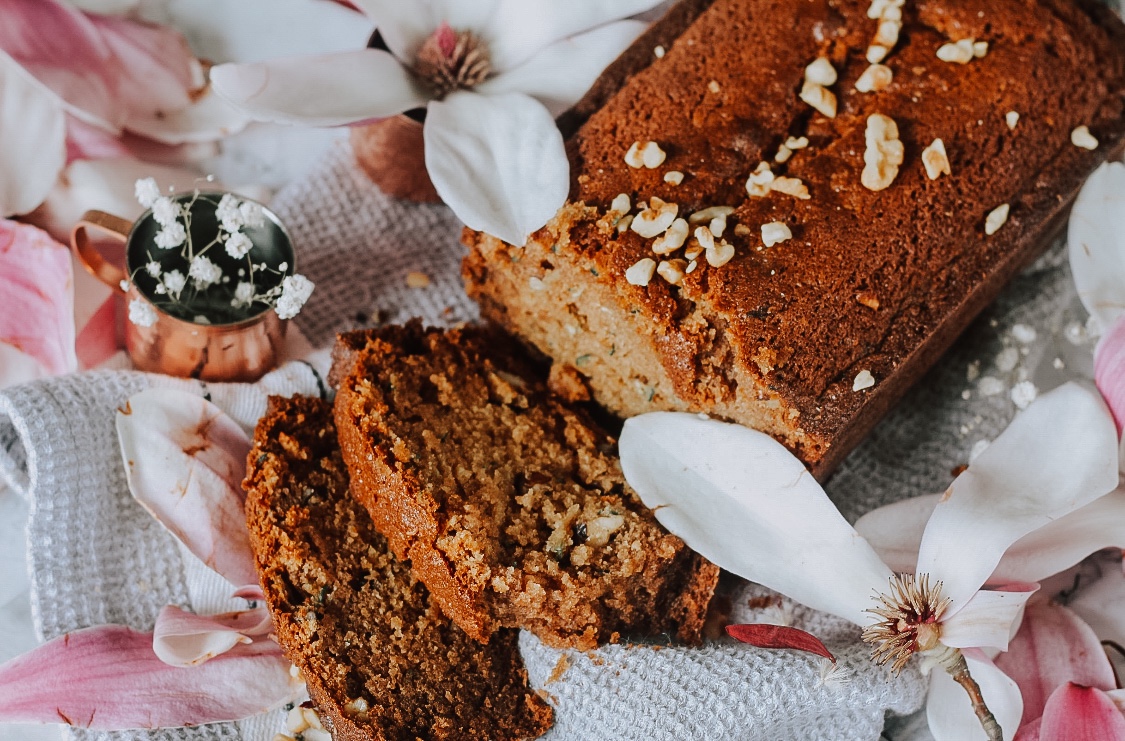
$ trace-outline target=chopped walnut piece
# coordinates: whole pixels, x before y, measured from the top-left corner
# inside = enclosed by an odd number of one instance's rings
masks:
[[[927,175],[930,180],[935,180],[943,174],[947,175],[951,175],[951,168],[945,147],[942,139],[938,138],[933,141],[922,153],[922,159]]]
[[[800,179],[788,177],[778,177],[773,179],[769,186],[772,191],[780,192],[792,196],[801,200],[808,200],[811,198],[808,189]]]
[[[746,184],[746,190],[751,197],[766,197],[770,191],[770,184],[775,180],[775,176],[772,171],[769,163],[764,161],[759,163],[755,171],[749,177]]]
[[[988,236],[992,236],[1000,230],[1008,220],[1010,209],[1010,205],[1006,203],[997,207],[987,215],[985,223],[985,231]]]
[[[715,245],[713,245],[706,250],[706,259],[709,265],[716,268],[722,267],[733,259],[735,252],[735,247],[724,240]]]
[[[660,59],[664,57],[666,53],[665,47],[659,45],[654,48],[654,54],[657,59]]]
[[[696,242],[689,245],[684,252],[684,257],[689,260],[694,262],[704,251],[704,247],[697,242]]]
[[[650,169],[656,169],[666,160],[666,154],[656,142],[650,141],[643,142],[635,141],[630,147],[625,156],[625,161],[627,165],[635,169],[645,168]]]
[[[715,245],[715,237],[709,228],[700,226],[696,229],[694,233],[695,238],[702,247],[706,249],[712,249]]]
[[[600,547],[606,545],[613,533],[620,529],[624,524],[624,517],[619,514],[611,514],[597,517],[587,522],[586,527],[587,537],[586,544],[593,547]]]
[[[687,261],[680,259],[663,261],[658,265],[656,271],[664,280],[673,285],[678,286],[682,284],[683,279],[687,265]]]
[[[967,64],[976,57],[973,38],[960,40],[956,42],[946,43],[937,50],[937,57],[942,61],[950,63]]]
[[[781,222],[773,222],[762,225],[761,230],[762,238],[763,242],[767,248],[792,239],[793,235],[789,227],[785,224]]]
[[[680,185],[684,179],[684,173],[680,171],[667,171],[663,178],[665,182],[674,185]]]
[[[617,224],[617,229],[618,233],[623,233],[629,230],[634,219],[634,215],[625,215]]]
[[[888,67],[881,64],[871,64],[861,75],[857,80],[855,84],[855,88],[858,92],[867,93],[881,91],[887,88],[893,80],[893,71]]]
[[[865,369],[860,371],[855,378],[853,382],[853,391],[859,391],[871,388],[875,385],[875,380],[871,372]]]
[[[867,121],[866,136],[865,167],[862,174],[861,183],[870,190],[879,191],[889,187],[897,176],[900,167],[904,160],[905,149],[899,138],[898,127],[894,120],[887,116],[877,113],[870,116]]]
[[[1083,125],[1074,129],[1071,134],[1071,142],[1077,147],[1092,151],[1097,149],[1099,145],[1099,141],[1093,136],[1087,126]]]
[[[688,218],[690,224],[695,225],[707,223],[720,216],[727,217],[735,211],[734,207],[726,206],[712,206],[692,213]]]
[[[666,231],[676,219],[679,205],[665,202],[657,197],[653,197],[648,207],[633,218],[630,229],[645,239],[656,237]]]
[[[865,57],[870,64],[878,64],[885,60],[890,51],[888,47],[876,44],[872,44],[867,49]]]
[[[719,83],[715,80],[711,80],[708,84],[708,90],[713,94],[717,94],[721,91],[721,87]]]
[[[683,246],[689,235],[689,226],[687,221],[682,218],[677,218],[662,235],[655,240],[652,246],[652,251],[659,255],[665,255],[674,252]]]
[[[809,147],[809,141],[807,137],[794,137],[790,136],[785,142],[784,146],[792,150],[800,150]]]
[[[810,81],[805,81],[799,97],[803,101],[824,115],[829,118],[835,118],[837,113],[837,100],[835,94],[823,86]]]
[[[734,235],[741,237],[747,237],[751,235],[753,231],[748,225],[742,224],[737,224],[734,229]]]
[[[1020,114],[1015,111],[1010,111],[1006,113],[1005,117],[1008,128],[1011,130],[1015,129],[1020,119]]]
[[[989,46],[988,42],[982,41],[975,41],[973,44],[973,52],[975,58],[984,58],[987,54],[989,50]]]
[[[905,0],[873,0],[867,12],[868,17],[872,19],[879,19],[885,17],[889,11],[898,11],[901,15],[901,9],[905,3]]]
[[[632,285],[645,287],[650,283],[656,268],[656,262],[651,258],[643,258],[625,271],[625,275],[626,281]]]
[[[838,78],[837,71],[826,57],[820,57],[806,67],[805,72],[805,81],[826,87],[829,87],[835,84]]]
[[[880,301],[872,292],[860,292],[856,297],[857,302],[866,307],[873,310],[878,310],[880,306]]]
[[[778,152],[774,156],[774,162],[781,164],[786,163],[792,156],[793,150],[783,144],[779,146]]]
[[[901,20],[893,20],[883,19],[879,24],[878,29],[872,44],[892,49],[898,42],[902,26]]]
[[[727,215],[719,215],[711,220],[708,227],[713,236],[717,238],[722,237],[727,225]]]
[[[627,214],[631,211],[631,200],[629,195],[625,193],[621,193],[612,200],[610,210],[617,212],[622,215]]]
[[[698,267],[698,261],[695,259],[691,259],[687,266],[685,273],[690,274],[694,272]]]

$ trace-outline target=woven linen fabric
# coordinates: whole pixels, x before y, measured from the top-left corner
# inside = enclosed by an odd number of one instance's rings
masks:
[[[31,500],[29,569],[36,626],[44,640],[85,626],[117,622],[148,630],[163,604],[174,603],[203,613],[233,608],[224,583],[178,546],[129,496],[114,430],[114,410],[133,394],[151,385],[170,385],[207,394],[248,428],[264,409],[265,393],[322,393],[323,352],[309,364],[289,363],[254,386],[203,384],[123,371],[101,371],[48,380],[0,392],[0,477]],[[913,665],[898,679],[873,665],[855,627],[798,606],[751,585],[735,584],[728,594],[734,621],[789,621],[819,634],[840,658],[840,670],[828,673],[821,659],[793,652],[764,652],[721,638],[696,649],[662,646],[609,646],[590,653],[556,651],[524,633],[520,643],[533,685],[546,692],[555,708],[556,724],[546,737],[552,741],[710,739],[875,741],[887,715],[915,713],[923,703],[926,683]],[[943,489],[978,441],[992,439],[1016,411],[1007,390],[1026,379],[1045,389],[1084,369],[1091,348],[1061,249],[1056,248],[1021,277],[842,467],[827,489],[850,520],[885,502]],[[342,328],[419,316],[436,325],[475,319],[477,310],[461,289],[459,223],[444,206],[408,204],[385,197],[365,179],[342,144],[311,175],[280,193],[273,206],[294,234],[301,269],[318,287],[296,324],[314,346],[323,346]],[[69,738],[93,741],[269,740],[284,727],[280,711],[239,723],[149,732],[107,733],[68,730]],[[410,289],[406,274],[423,271],[431,284]]]

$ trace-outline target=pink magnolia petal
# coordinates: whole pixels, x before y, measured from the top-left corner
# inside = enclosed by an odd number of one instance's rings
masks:
[[[968,694],[947,672],[937,669],[932,672],[926,707],[926,712],[929,728],[936,741],[986,741],[986,736],[973,710]],[[1001,727],[1005,741],[1012,741],[1020,724],[1023,704],[1018,686],[979,651],[967,650],[963,652],[971,675],[980,687],[982,696]]]
[[[83,121],[73,116],[68,116],[66,141],[67,151],[67,163],[69,164],[77,160],[85,160],[124,157],[129,156],[129,150],[117,135]]]
[[[1039,741],[1040,737],[1041,716],[1030,722],[1022,723],[1013,741]]]
[[[229,651],[238,645],[253,643],[253,637],[263,636],[271,630],[272,623],[268,610],[264,607],[212,616],[199,616],[174,606],[166,606],[157,618],[153,638],[153,651],[161,661],[173,666],[186,667],[203,663]]]
[[[611,63],[647,28],[647,24],[635,21],[622,21],[603,26],[597,29],[558,41],[539,51],[527,61],[478,85],[476,91],[486,95],[508,92],[517,92],[529,95],[543,103],[553,116],[557,116],[575,104],[590,88],[607,66]]]
[[[239,425],[213,404],[190,393],[166,389],[150,389],[133,396],[117,415],[117,431],[129,485],[133,496],[198,558],[237,587],[258,584],[243,508],[244,496],[241,486],[251,442]]]
[[[1055,691],[1047,701],[1040,727],[1040,741],[1118,741],[1125,738],[1125,717],[1103,690],[1068,683]]]
[[[761,648],[774,649],[792,649],[821,656],[835,663],[836,659],[823,643],[813,635],[805,631],[790,627],[767,624],[743,624],[726,626],[726,631],[730,636],[741,642]]]
[[[35,358],[0,340],[0,389],[2,389],[40,379],[49,375]]]
[[[239,108],[209,89],[185,108],[169,113],[161,112],[157,115],[133,115],[124,123],[129,132],[156,142],[171,146],[188,143],[204,143],[224,138],[242,131],[251,121],[251,117]]]
[[[256,585],[248,585],[238,588],[232,595],[232,597],[239,598],[254,602],[265,602],[265,596],[261,586]]]
[[[1069,224],[1068,244],[1070,263],[1079,298],[1104,329],[1113,326],[1125,310],[1125,166],[1120,163],[1106,163],[1088,179],[1077,199],[1071,213]]]
[[[391,54],[377,49],[363,49],[308,58],[281,59],[269,62],[219,65],[211,70],[210,77],[215,91],[247,114],[258,120],[314,126],[339,126],[394,115],[426,104],[429,96]]]
[[[955,480],[929,519],[919,552],[918,571],[944,583],[944,594],[951,599],[953,612],[965,604],[995,570],[1005,552],[1020,539],[1112,491],[1118,484],[1117,437],[1114,420],[1097,392],[1075,383],[1068,383],[1040,397],[1014,419],[1010,426]]]
[[[1106,692],[1107,696],[1122,713],[1125,714],[1125,689],[1118,689]]]
[[[980,590],[961,609],[942,621],[942,643],[957,648],[993,648],[1007,651],[1014,624],[1016,625],[1026,603],[1038,590],[1038,584],[1008,586],[1001,590]]]
[[[45,199],[57,180],[66,162],[66,118],[62,107],[56,97],[25,72],[18,63],[0,49],[0,133],[0,173],[0,218],[31,212]]]
[[[0,666],[0,723],[60,723],[95,730],[116,730],[176,727],[242,719],[276,708],[294,700],[300,690],[290,675],[290,666],[275,643],[267,640],[241,647],[204,664],[188,668],[171,667],[158,659],[152,649],[152,635],[120,626],[101,626],[68,633]]]
[[[0,341],[11,345],[33,357],[51,374],[71,373],[77,369],[72,283],[72,264],[69,250],[38,228],[6,220],[0,220],[0,307]]]
[[[768,587],[810,607],[864,625],[871,624],[872,594],[885,591],[892,573],[845,520],[803,464],[771,436],[737,425],[724,423],[689,414],[653,413],[627,419],[619,443],[622,467],[627,480],[663,525],[711,562],[746,579]]]
[[[1100,340],[1096,349],[1094,366],[1095,382],[1112,412],[1120,435],[1125,423],[1125,315],[1121,315]],[[1125,287],[1121,287],[1121,298],[1125,303]]]
[[[1114,562],[1105,570],[1097,581],[1079,591],[1077,595],[1068,603],[1068,607],[1084,621],[1102,641],[1112,641],[1121,646],[1125,646],[1125,577],[1119,567],[1121,562]]]
[[[1058,688],[1070,681],[1102,689],[1112,689],[1116,686],[1109,662],[1095,633],[1071,611],[1059,605],[1045,602],[1032,605],[1027,611],[1019,631],[1006,652],[997,657],[995,664],[1019,685],[1024,701],[1023,721],[1028,722],[1042,715],[1049,696]]]
[[[355,0],[355,4],[370,18],[374,21],[388,47],[395,56],[402,60],[411,61],[422,43],[444,23],[458,31],[466,30],[481,33],[485,31],[494,13],[498,0],[473,0],[467,3],[456,0],[418,0],[414,2],[402,2],[398,0]]]

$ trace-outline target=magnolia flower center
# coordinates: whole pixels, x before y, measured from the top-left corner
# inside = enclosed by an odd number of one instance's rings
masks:
[[[863,639],[873,645],[873,660],[880,665],[893,661],[892,670],[899,673],[915,653],[932,650],[940,645],[941,629],[940,620],[952,601],[942,596],[942,582],[931,583],[927,574],[918,575],[904,574],[891,578],[889,593],[877,595],[878,606],[866,611],[882,619],[864,631]]]
[[[440,100],[456,90],[469,90],[487,79],[493,73],[488,49],[481,39],[470,31],[455,31],[445,22],[423,43],[415,58],[414,71],[419,80],[430,90],[435,99]]]

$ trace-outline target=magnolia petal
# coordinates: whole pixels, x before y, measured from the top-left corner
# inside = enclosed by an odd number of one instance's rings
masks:
[[[152,635],[121,626],[101,626],[68,633],[0,666],[0,723],[64,723],[72,726],[106,731],[148,728],[165,728],[237,720],[277,708],[296,699],[302,688],[290,677],[289,666],[275,642],[263,641],[237,649],[198,666],[187,668],[173,667],[159,660],[152,649]]]
[[[813,635],[805,631],[790,627],[770,624],[743,624],[726,626],[726,631],[730,636],[741,642],[761,648],[774,649],[792,649],[821,656],[835,663],[836,659],[823,643]]]
[[[389,53],[373,48],[314,57],[281,59],[268,62],[220,65],[211,69],[210,78],[215,91],[243,111],[258,120],[314,126],[337,126],[390,116],[425,105],[428,97],[398,61]]]
[[[80,160],[111,158],[129,156],[129,151],[118,135],[89,124],[82,120],[73,116],[68,116],[66,127],[67,164]]]
[[[1030,722],[1022,723],[1013,741],[1039,741],[1040,737],[1039,732],[1040,732],[1041,718],[1037,718]]]
[[[68,0],[69,4],[74,6],[83,11],[104,14],[123,14],[134,9],[140,4],[140,0]]]
[[[1119,689],[1106,692],[1107,696],[1122,713],[1125,714],[1125,689]]]
[[[258,584],[242,586],[233,593],[232,597],[244,599],[253,602],[265,602],[265,597],[264,592]]]
[[[995,570],[1005,551],[1019,539],[1115,489],[1118,480],[1117,439],[1114,422],[1099,393],[1070,382],[1038,398],[954,481],[928,522],[919,551],[918,571],[944,583],[944,595],[952,600],[951,612],[963,606]]]
[[[253,637],[266,635],[273,625],[266,607],[205,617],[193,614],[174,606],[166,606],[157,618],[153,638],[153,651],[161,661],[170,665],[184,667],[198,665],[225,653],[238,645],[253,643]]]
[[[1114,562],[1110,568],[1104,570],[1100,578],[1088,587],[1080,589],[1077,595],[1069,601],[1068,607],[1088,625],[1100,639],[1113,642],[1121,646],[1125,646],[1125,576],[1122,572],[1120,562]]]
[[[936,668],[932,674],[927,700],[926,711],[929,728],[936,741],[986,741],[985,733],[972,709],[972,705],[967,692],[944,671]],[[966,662],[973,678],[980,687],[982,697],[1001,727],[1005,741],[1012,741],[1020,723],[1023,704],[1018,686],[979,651],[964,651]]]
[[[1125,311],[1125,166],[1120,163],[1106,163],[1091,175],[1082,189],[1071,212],[1068,237],[1069,257],[1076,287],[1082,303],[1104,328],[1112,326]]]
[[[74,308],[71,259],[69,249],[53,240],[49,235],[36,227],[0,219],[0,307],[0,340],[32,356],[50,374],[62,374],[76,371]]]
[[[1120,435],[1125,423],[1125,315],[1120,315],[1112,325],[1102,325],[1111,327],[1099,341],[1094,358],[1094,374],[1095,382],[1112,412]],[[1121,287],[1121,296],[1125,301],[1125,287]]]
[[[1047,701],[1040,727],[1039,741],[1107,741],[1125,739],[1125,717],[1106,693],[1099,689],[1079,685],[1072,682],[1057,689]]]
[[[665,528],[684,540],[691,548],[724,569],[779,592],[811,608],[834,614],[860,625],[871,624],[872,593],[886,591],[891,572],[840,514],[813,477],[789,451],[768,435],[743,427],[680,413],[650,413],[626,420],[619,444],[622,467],[627,480]]]
[[[250,441],[238,424],[212,403],[190,393],[167,389],[150,389],[133,396],[117,414],[117,430],[130,490],[135,499],[202,561],[237,587],[258,583],[243,510],[244,494],[241,488]]]
[[[925,495],[895,502],[867,513],[855,523],[855,530],[868,541],[882,559],[893,571],[903,573],[916,573],[918,551],[926,525],[940,499],[940,495]]]
[[[519,92],[532,96],[544,104],[553,116],[557,116],[574,105],[589,89],[608,65],[622,53],[647,28],[646,24],[634,20],[608,24],[595,30],[555,42],[520,65],[478,85],[476,91],[486,95],[508,92]]]
[[[610,3],[603,0],[500,0],[483,35],[489,44],[490,56],[494,68],[501,72],[513,69],[529,59],[542,49],[560,40],[648,10],[660,4],[661,0],[616,0]]]
[[[0,218],[32,211],[48,196],[66,162],[66,121],[64,111],[55,97],[26,74],[17,62],[0,49],[0,173]]]
[[[43,378],[49,375],[43,368],[36,359],[0,339],[0,389],[6,388]]]
[[[457,31],[467,30],[479,33],[485,30],[499,0],[472,0],[468,2],[457,0],[416,0],[412,2],[403,2],[399,0],[355,0],[355,4],[370,18],[374,21],[383,39],[393,54],[400,59],[408,62],[413,59],[420,46],[444,22]]]
[[[207,142],[227,137],[243,130],[253,120],[247,113],[209,89],[200,98],[181,110],[157,116],[132,116],[125,123],[125,128],[133,133],[154,141],[170,145]]]
[[[530,234],[545,225],[565,203],[569,189],[569,167],[562,136],[549,112],[540,103],[525,95],[513,93],[489,96],[460,91],[429,106],[424,132],[426,166],[437,192],[468,227],[488,233],[514,245],[523,245]]]
[[[1017,622],[1027,602],[1038,590],[1038,584],[1008,587],[1002,590],[982,590],[973,595],[965,606],[942,621],[942,643],[957,648],[994,648],[1002,651],[1007,650],[1013,627]]]
[[[1050,602],[1041,602],[1028,607],[1019,631],[1006,652],[997,657],[995,664],[1019,685],[1024,702],[1023,721],[1029,722],[1043,715],[1048,699],[1055,690],[1071,681],[1084,685],[1108,690],[1116,687],[1112,669],[1097,636],[1076,614],[1064,607]]]

